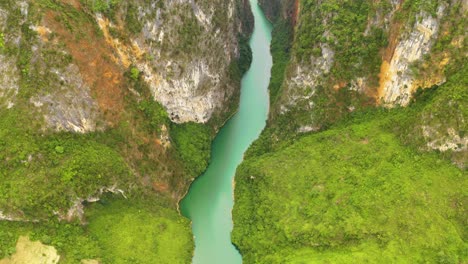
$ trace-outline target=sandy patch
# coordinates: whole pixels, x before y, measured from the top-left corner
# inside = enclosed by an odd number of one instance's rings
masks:
[[[30,241],[28,237],[22,235],[18,240],[16,247],[16,251],[11,257],[0,260],[0,264],[55,264],[59,262],[60,257],[54,247],[45,245],[40,242],[34,242]]]

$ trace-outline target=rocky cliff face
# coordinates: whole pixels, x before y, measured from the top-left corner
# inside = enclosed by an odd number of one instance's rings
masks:
[[[351,112],[364,107],[375,106],[393,107],[398,105],[407,106],[418,88],[427,88],[445,83],[448,76],[459,70],[467,51],[461,44],[465,41],[466,32],[462,29],[463,19],[466,15],[466,1],[428,1],[422,4],[408,1],[383,1],[345,2],[337,0],[319,3],[311,1],[263,1],[262,5],[268,14],[276,18],[289,6],[296,7],[297,11],[284,18],[294,21],[294,39],[292,43],[291,58],[284,72],[284,78],[278,97],[272,106],[271,121],[273,125],[288,122],[294,133],[300,133],[320,130]],[[434,134],[426,129],[424,135]]]
[[[249,37],[252,27],[249,0],[212,1],[175,0],[171,1],[94,1],[62,0],[18,1],[8,0],[0,2],[0,179],[4,175],[13,175],[0,188],[27,183],[25,175],[36,176],[42,179],[35,194],[25,189],[16,189],[0,199],[1,218],[24,219],[54,211],[63,217],[75,201],[83,201],[99,192],[105,186],[116,186],[126,191],[140,189],[162,194],[161,200],[170,200],[173,206],[184,193],[192,177],[179,154],[183,151],[172,146],[170,131],[178,123],[192,122],[208,124],[212,128],[219,127],[236,106],[240,85],[239,62],[243,56],[240,42]],[[54,192],[71,182],[63,203],[56,197],[47,200],[41,208],[32,209],[31,205],[36,198],[13,205],[10,199],[23,195],[38,195],[47,189],[51,179],[61,180]],[[110,153],[120,156],[115,161],[132,172],[117,175],[105,174],[106,168],[97,166]],[[97,155],[87,155],[81,162],[75,154],[94,144],[100,134],[107,142],[98,142]],[[95,177],[91,184],[70,179],[84,175]],[[14,122],[14,116],[21,116],[21,121]],[[83,141],[78,144],[72,143],[78,138]],[[18,168],[22,164],[26,164],[27,169]],[[84,191],[82,184],[89,187]]]
[[[397,243],[399,254],[388,254],[394,258],[386,262],[403,262],[426,258],[428,262],[440,262],[450,259],[454,263],[464,261],[465,256],[457,252],[429,255],[452,246],[462,248],[464,234],[458,231],[464,224],[463,194],[468,156],[468,84],[467,49],[459,43],[466,43],[466,1],[423,0],[419,1],[400,0],[368,1],[338,0],[301,0],[290,46],[281,42],[289,32],[280,26],[284,21],[276,22],[272,45],[274,66],[270,91],[272,98],[272,109],[267,127],[246,153],[244,161],[237,169],[232,239],[242,253],[244,263],[344,263],[381,262]],[[388,232],[396,226],[423,226],[410,223],[422,219],[431,206],[437,207],[436,212],[450,211],[444,224],[434,218],[431,212],[424,221],[432,228],[423,228],[405,237],[430,237],[434,227],[445,225],[455,230],[454,239],[437,249],[424,252],[427,248],[444,244],[432,242],[438,239],[422,239],[420,246],[399,237],[404,233],[401,228]],[[410,206],[398,206],[399,202],[406,199]],[[402,217],[402,208],[408,208],[408,217]],[[265,1],[276,7],[279,1]],[[452,186],[442,187],[451,178]],[[413,203],[422,196],[424,203]],[[369,235],[377,225],[376,235]],[[385,212],[372,215],[377,209]],[[376,183],[377,177],[382,177],[381,183]],[[376,247],[368,246],[378,240]],[[284,76],[279,82],[278,73]],[[422,204],[425,209],[415,209]]]
[[[19,89],[20,70],[25,74],[27,69],[17,69],[16,65],[22,63],[12,49],[18,49],[30,55],[31,70],[44,79],[30,96],[31,109],[36,109],[39,114],[44,116],[46,127],[58,130],[81,132],[93,131],[105,125],[111,125],[121,106],[126,87],[123,78],[123,73],[132,67],[141,71],[151,90],[153,97],[165,107],[172,121],[205,123],[214,115],[219,115],[227,111],[231,99],[237,95],[238,87],[229,74],[229,68],[240,56],[238,42],[240,36],[249,34],[241,21],[241,17],[248,13],[248,2],[232,1],[207,2],[179,1],[150,2],[134,0],[109,4],[99,1],[37,1],[6,1],[1,7],[0,27],[6,51],[12,51],[1,54],[1,96],[5,107],[12,108]],[[109,117],[104,123],[101,115],[105,113]],[[92,15],[87,19],[84,14]]]
[[[0,58],[0,68],[1,66],[0,73],[1,77],[0,78],[0,97],[3,105],[3,107],[10,108],[14,106],[14,102],[13,102],[15,98],[18,93],[18,83],[19,75],[14,60],[5,56],[1,55]]]
[[[438,8],[437,13],[434,17],[426,12],[422,12],[416,16],[416,22],[410,30],[402,35],[389,61],[384,60],[381,67],[380,80],[380,90],[381,103],[387,106],[400,105],[407,105],[409,102],[414,91],[422,84],[412,72],[410,67],[415,63],[423,59],[424,56],[429,54],[434,43],[438,37],[441,20],[446,14],[446,6],[443,2]],[[430,82],[423,83],[423,87],[430,87],[431,85],[444,83],[445,79],[443,77],[439,80],[433,80]]]
[[[138,6],[136,18],[141,21],[142,31],[131,40],[134,48],[128,47],[127,50],[135,50],[145,55],[138,57],[129,55],[140,71],[144,72],[144,79],[149,83],[154,98],[166,108],[172,120],[176,122],[206,122],[216,113],[224,111],[230,100],[237,91],[238,87],[230,78],[228,70],[230,64],[239,58],[238,36],[242,33],[237,4],[235,1],[215,1],[200,3],[192,1],[164,1],[164,8],[157,8],[155,2]],[[119,27],[105,22],[100,22],[101,28],[106,31],[106,25],[113,27]],[[115,38],[110,42],[117,42]]]
[[[407,138],[408,143],[417,142],[419,149],[445,151],[458,166],[464,167],[466,156],[466,114],[459,108],[466,104],[460,102],[463,93],[451,83],[464,83],[461,77],[447,85],[443,86],[451,76],[457,73],[466,62],[467,50],[462,43],[466,42],[466,31],[463,25],[466,18],[466,1],[425,1],[421,3],[395,0],[381,1],[298,1],[265,1],[261,3],[267,14],[275,19],[279,18],[272,42],[285,35],[278,25],[287,22],[292,26],[294,36],[285,52],[289,52],[290,56],[285,63],[285,56],[272,46],[275,65],[285,64],[284,78],[278,88],[272,90],[272,105],[269,122],[275,143],[301,133],[323,130],[352,112],[365,108],[382,106],[388,108],[399,106],[408,106],[423,89],[438,86],[445,90],[451,89],[452,96],[438,95],[441,99],[427,107],[418,115]],[[297,12],[283,12],[291,7]],[[446,116],[445,112],[453,113]]]

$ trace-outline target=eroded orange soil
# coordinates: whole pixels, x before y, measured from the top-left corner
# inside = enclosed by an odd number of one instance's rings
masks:
[[[65,27],[64,23],[58,22],[60,14],[54,11],[48,10],[44,18],[44,24],[55,33],[60,42],[64,43],[68,51],[74,59],[74,63],[78,66],[83,79],[91,89],[92,93],[105,117],[107,124],[111,126],[115,125],[120,120],[120,114],[123,110],[124,104],[123,77],[124,69],[110,59],[113,55],[113,51],[107,44],[104,38],[96,33],[96,28],[90,21],[81,25],[78,32],[71,32],[71,30]],[[79,3],[75,1],[65,1],[74,4],[79,7]]]

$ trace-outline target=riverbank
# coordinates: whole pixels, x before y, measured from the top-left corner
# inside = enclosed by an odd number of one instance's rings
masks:
[[[256,1],[252,0],[251,4],[255,20],[255,28],[250,43],[253,56],[251,68],[243,77],[240,99],[239,109],[236,113],[222,128],[213,142],[211,160],[207,171],[193,182],[188,193],[180,204],[180,210],[182,214],[192,220],[192,226],[195,242],[195,254],[193,260],[193,264],[214,264],[218,263],[237,264],[242,262],[242,258],[232,243],[230,237],[232,227],[233,187],[234,189],[233,179],[237,166],[242,161],[244,153],[251,143],[258,137],[265,125],[269,109],[268,86],[272,61],[269,51],[270,47],[272,26],[263,15]]]

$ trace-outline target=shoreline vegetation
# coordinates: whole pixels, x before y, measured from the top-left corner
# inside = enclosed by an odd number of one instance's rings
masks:
[[[0,2],[0,9],[8,15],[5,21],[0,13],[0,59],[11,59],[13,68],[19,70],[18,91],[14,106],[10,110],[2,105],[8,101],[0,99],[0,205],[2,216],[12,216],[19,221],[0,221],[0,261],[15,253],[18,237],[24,236],[55,248],[61,257],[60,263],[79,263],[83,260],[98,260],[103,263],[154,263],[154,259],[160,259],[159,263],[189,263],[193,250],[193,239],[189,221],[178,213],[178,203],[193,178],[204,172],[210,157],[211,141],[226,117],[235,114],[238,99],[235,90],[224,108],[218,110],[207,124],[176,124],[171,122],[164,107],[154,100],[142,71],[134,64],[125,69],[114,65],[114,56],[96,20],[96,12],[113,23],[125,23],[123,28],[108,27],[110,36],[125,44],[129,37],[141,33],[144,25],[139,21],[137,4],[143,2],[136,0],[131,3],[120,1],[69,1],[41,0],[27,5],[28,17],[23,17],[25,7],[12,0]],[[71,63],[89,71],[95,68],[80,65],[87,62],[79,45],[96,47],[91,54],[105,70],[113,69],[105,74],[115,77],[112,90],[98,90],[110,87],[90,87],[92,100],[104,99],[103,105],[112,106],[107,110],[97,109],[99,121],[95,132],[78,133],[60,132],[44,128],[45,120],[31,102],[33,97],[50,93],[54,101],[54,89],[61,91],[68,83],[48,73],[53,69],[66,71]],[[251,25],[246,4],[236,0],[234,4],[244,29],[231,39],[239,42],[240,58],[232,61],[227,73],[227,88],[240,86],[240,78],[250,65],[251,55],[246,40]],[[186,29],[198,24],[192,13],[190,19],[183,18],[184,22],[175,29],[185,43],[190,44],[193,39]],[[67,221],[57,219],[67,215],[68,211],[80,199],[98,202],[83,202],[84,213],[78,205],[77,215]],[[224,30],[230,29],[221,18],[226,14],[226,10],[216,10],[216,26]],[[99,198],[100,190],[114,188],[124,191],[125,198],[105,192]],[[100,72],[80,73],[101,80]],[[167,12],[164,1],[156,1],[157,7]],[[119,105],[113,105],[115,97],[119,97]],[[32,27],[47,22],[47,27]],[[126,12],[123,21],[116,21]],[[188,13],[190,8],[177,11]],[[14,43],[17,36],[21,43]]]
[[[467,262],[466,204],[468,183],[467,154],[461,142],[454,150],[440,151],[433,148],[423,132],[424,127],[434,129],[442,142],[448,138],[466,137],[467,125],[468,80],[466,59],[458,58],[447,70],[448,78],[444,84],[416,91],[408,107],[395,107],[391,109],[371,106],[359,107],[331,120],[323,119],[328,123],[314,132],[299,133],[296,120],[308,119],[312,112],[303,110],[282,116],[274,113],[259,139],[250,147],[236,173],[235,205],[233,211],[234,227],[232,239],[243,255],[244,263],[461,263]],[[277,76],[284,77],[287,73],[281,65],[292,63],[290,55],[281,53],[293,47],[294,43],[284,43],[272,48]],[[284,29],[273,34],[273,43],[281,43],[288,32]],[[282,93],[283,78],[275,88],[270,90],[271,97]],[[326,107],[337,108],[342,101],[338,100],[336,105],[332,104]],[[456,132],[447,133],[447,127]],[[275,108],[276,99],[271,101]]]

